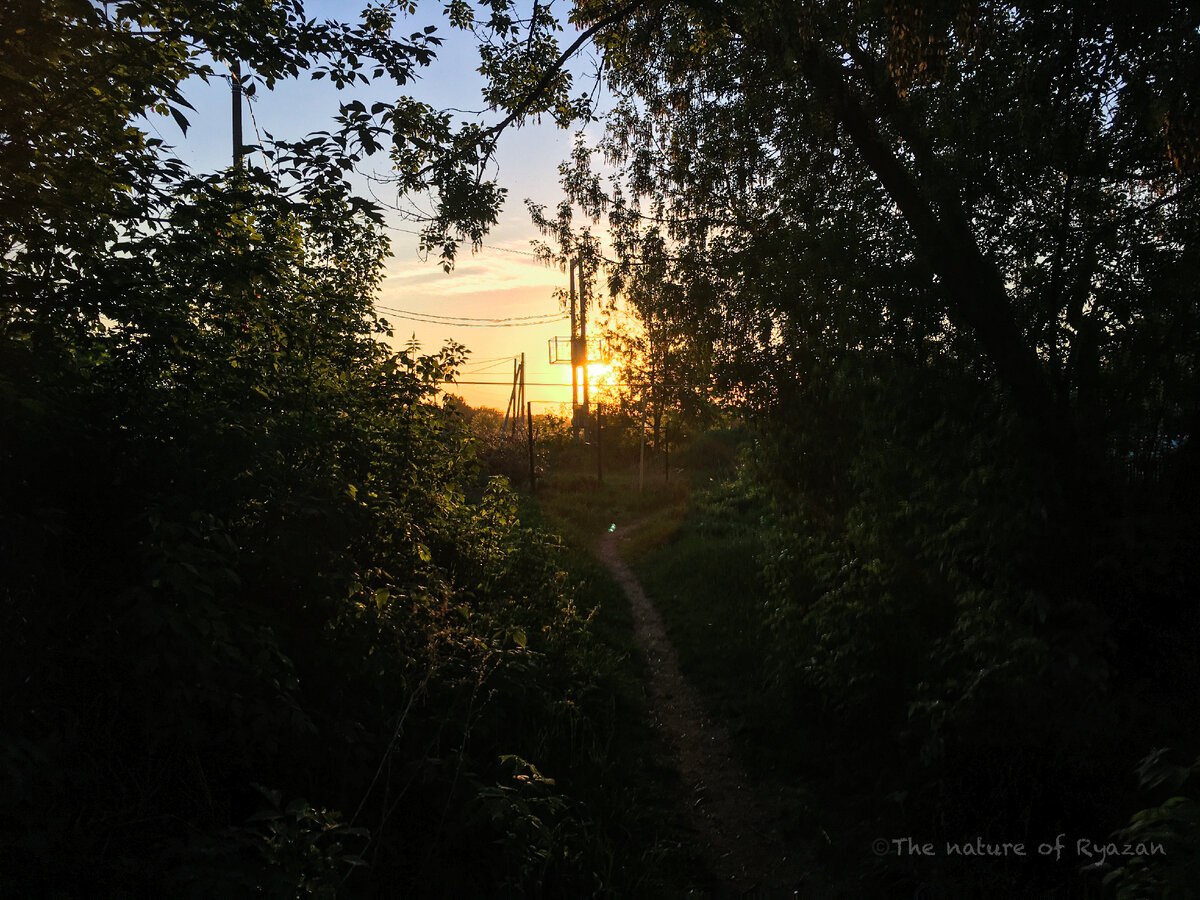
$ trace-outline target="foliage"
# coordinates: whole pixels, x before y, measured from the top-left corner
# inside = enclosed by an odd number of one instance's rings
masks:
[[[763,578],[757,554],[760,543],[759,524],[765,499],[735,480],[710,482],[698,477],[693,471],[685,507],[666,520],[670,533],[664,541],[654,527],[660,516],[643,522],[633,537],[630,554],[639,578],[666,621],[682,667],[692,681],[709,696],[709,708],[740,728],[773,702],[763,697]]]
[[[498,777],[501,751],[560,762],[561,704],[580,703],[601,665],[570,662],[587,647],[586,627],[540,537],[521,528],[510,493],[497,482],[472,504],[463,491],[473,477],[468,437],[457,416],[432,401],[433,390],[461,356],[453,346],[430,358],[391,353],[371,337],[370,297],[383,255],[367,224],[351,215],[337,234],[279,209],[235,178],[179,200],[170,228],[148,242],[158,263],[125,298],[157,313],[153,328],[114,323],[63,349],[70,368],[16,340],[6,343],[4,395],[6,468],[20,475],[5,486],[5,623],[17,646],[5,665],[6,694],[20,711],[3,754],[17,794],[6,799],[5,832],[22,872],[6,865],[3,878],[15,890],[74,889],[85,882],[101,894],[167,882],[168,848],[194,831],[183,864],[201,895],[223,870],[275,891],[325,893],[345,877],[341,850],[329,846],[334,810],[371,835],[364,852],[372,876],[417,883],[484,841],[471,797]],[[276,822],[288,826],[257,838],[250,782],[269,784],[297,798]],[[590,844],[527,877],[551,882],[572,866],[590,866]]]
[[[137,126],[139,119],[170,115],[184,133],[188,129],[186,89],[196,81],[235,76],[248,95],[288,79],[326,80],[341,90],[382,79],[403,87],[431,62],[441,41],[432,24],[399,38],[409,4],[387,2],[367,7],[358,23],[309,18],[301,0],[265,4],[124,2],[98,5],[81,0],[8,3],[0,15],[0,41],[5,48],[0,105],[0,237],[7,290],[0,323],[38,309],[44,320],[109,311],[83,307],[58,280],[109,258],[106,251],[155,230],[187,170],[164,143]],[[467,122],[455,130],[448,115],[403,97],[394,103],[377,102],[369,109],[357,98],[340,103],[333,128],[298,140],[268,139],[262,150],[282,195],[304,203],[344,203],[376,217],[377,204],[352,195],[346,173],[368,156],[389,152],[400,191],[434,191],[436,211],[427,240],[452,265],[462,231],[477,243],[496,216],[505,192],[480,174],[498,133]]]
[[[1200,829],[1200,805],[1194,797],[1173,796],[1158,805],[1136,813],[1128,825],[1113,836],[1122,851],[1122,864],[1105,873],[1104,884],[1112,886],[1116,899],[1184,896],[1195,889],[1200,868],[1200,856],[1197,852],[1196,836]],[[1171,763],[1166,749],[1159,749],[1145,758],[1138,769],[1142,787],[1147,790],[1166,788],[1175,793],[1200,769],[1200,760],[1188,767]]]
[[[745,492],[770,497],[763,562],[769,584],[762,613],[774,683],[801,721],[822,711],[840,746],[892,792],[912,797],[907,814],[937,828],[969,824],[983,805],[990,825],[1066,815],[1112,815],[1116,780],[1136,739],[1127,730],[1100,756],[1086,749],[1114,729],[1119,696],[1175,628],[1195,635],[1195,546],[1188,504],[1196,485],[1195,175],[1196,12],[1173,3],[1145,12],[1117,4],[701,3],[637,4],[597,38],[617,102],[595,147],[579,145],[564,167],[565,200],[554,219],[536,210],[535,222],[561,239],[587,233],[571,223],[572,205],[609,229],[614,249],[605,273],[667,357],[744,414],[760,436]],[[618,4],[578,4],[585,21],[598,22]]]
[[[246,91],[303,75],[344,87],[383,77],[402,87],[437,49],[434,27],[393,37],[411,4],[378,4],[352,24],[310,20],[299,3],[9,3],[0,12],[0,451],[0,624],[5,634],[1,888],[14,894],[329,894],[335,891],[572,896],[646,886],[614,838],[634,816],[609,754],[619,712],[607,699],[612,657],[594,641],[558,542],[524,525],[505,481],[479,478],[464,417],[435,396],[464,350],[389,352],[371,303],[387,252],[376,206],[353,195],[345,175],[366,156],[388,152],[401,191],[435,191],[439,206],[423,238],[450,265],[461,240],[480,241],[505,194],[482,175],[502,129],[541,114],[565,124],[592,116],[562,65],[556,16],[536,2],[525,20],[504,0],[446,6],[449,23],[481,35],[488,102],[507,116],[487,129],[413,101],[341,104],[332,130],[263,146],[264,163],[193,174],[138,122],[165,114],[186,130],[186,83],[241,64]],[[737,621],[735,666],[764,666],[779,722],[822,726],[835,784],[898,799],[897,810],[861,818],[930,831],[1099,822],[1115,808],[1113,773],[1162,727],[1134,676],[1176,634],[1195,635],[1197,374],[1196,11],[1173,3],[1138,11],[1124,5],[587,2],[571,17],[598,45],[618,101],[599,149],[615,172],[606,186],[582,141],[562,172],[569,200],[609,227],[616,259],[603,270],[600,237],[572,223],[570,202],[534,219],[642,319],[630,352],[656,385],[654,421],[674,404],[690,420],[711,413],[708,389],[744,414],[758,437],[732,486],[699,497],[675,547],[686,566],[659,570],[723,594],[691,622]],[[1156,890],[1191,871],[1130,862],[1113,876],[1122,891]],[[1195,825],[1184,801],[1146,811],[1128,829],[1137,838]],[[1155,662],[1149,687],[1168,686],[1195,649]],[[608,487],[579,508],[588,529],[614,508]],[[632,515],[658,498],[620,501]]]
[[[351,194],[345,172],[384,145],[421,147],[421,169],[404,186],[441,188],[445,220],[471,228],[492,218],[499,194],[473,176],[480,142],[447,132],[431,110],[346,101],[332,131],[263,148],[269,165],[193,174],[139,127],[139,118],[163,112],[185,127],[184,81],[240,60],[245,90],[304,74],[345,87],[382,76],[403,85],[438,45],[432,28],[395,40],[401,5],[370,7],[357,25],[310,20],[300,4],[89,3],[8,4],[0,14],[0,107],[3,304],[0,323],[0,626],[9,641],[0,675],[7,724],[0,740],[0,893],[19,895],[321,896],[405,892],[454,897],[489,893],[573,895],[635,883],[643,876],[613,848],[630,813],[629,799],[595,790],[593,806],[575,800],[608,771],[603,751],[616,725],[602,686],[612,658],[593,638],[557,541],[522,524],[514,495],[502,480],[481,480],[463,419],[436,395],[463,358],[463,347],[393,353],[372,304],[389,250],[374,206]],[[541,802],[555,814],[535,867],[520,836],[524,795],[508,793],[510,756],[547,773]]]
[[[281,792],[255,786],[268,804],[250,817],[245,825],[232,827],[215,837],[198,834],[190,835],[188,843],[175,848],[176,867],[172,877],[174,890],[187,896],[200,897],[219,893],[287,898],[336,896],[349,871],[366,863],[346,845],[359,846],[370,837],[367,829],[347,827],[336,812],[313,808],[300,798],[283,806]]]
[[[716,392],[780,422],[794,395],[817,393],[852,369],[886,378],[888,365],[950,367],[996,392],[1021,431],[1023,464],[1040,474],[1032,487],[1048,510],[1047,552],[1076,556],[1090,553],[1074,535],[1108,500],[1113,485],[1133,480],[1142,492],[1165,480],[1178,491],[1195,481],[1189,439],[1197,413],[1189,386],[1195,379],[1194,317],[1194,171],[1189,155],[1193,70],[1172,63],[1196,53],[1194,13],[1173,6],[1149,14],[1107,5],[1081,10],[1069,6],[808,4],[801,8],[687,3],[634,5],[598,39],[618,101],[597,148],[578,145],[563,170],[567,199],[554,218],[536,209],[534,219],[564,246],[598,260],[587,233],[570,223],[570,202],[610,228],[616,259],[606,266],[609,284],[642,322],[647,364],[672,370],[670,381]],[[584,21],[601,22],[613,4],[579,4]],[[593,167],[593,155],[610,167],[609,185]]]

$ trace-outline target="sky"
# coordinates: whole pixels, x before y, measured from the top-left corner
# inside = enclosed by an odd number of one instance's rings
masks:
[[[415,335],[424,350],[435,351],[450,339],[466,346],[471,352],[452,391],[472,405],[505,409],[510,394],[514,357],[526,354],[526,399],[533,401],[535,412],[551,410],[570,401],[570,366],[549,364],[549,339],[569,336],[569,322],[519,327],[467,327],[435,325],[405,319],[401,311],[476,319],[557,314],[562,310],[553,292],[568,285],[566,274],[533,258],[531,243],[541,238],[524,205],[526,197],[553,209],[562,198],[556,167],[570,152],[574,134],[558,129],[548,120],[518,129],[511,127],[501,135],[494,168],[488,174],[509,191],[498,222],[477,253],[462,249],[455,270],[445,274],[436,258],[423,259],[418,251],[417,225],[388,210],[387,219],[393,254],[376,305],[395,330],[393,343],[399,350]],[[256,131],[289,140],[329,126],[340,102],[394,100],[404,93],[440,109],[481,110],[479,63],[472,36],[450,29],[441,13],[441,3],[425,3],[399,26],[405,34],[435,23],[444,42],[433,65],[421,70],[419,80],[402,87],[380,83],[340,92],[326,81],[300,80],[257,91],[243,114],[244,144],[257,144]],[[181,159],[197,170],[213,170],[228,165],[231,149],[229,86],[220,78],[206,84],[196,81],[185,86],[184,95],[195,108],[186,136],[171,119],[154,117],[150,127],[172,145]],[[356,14],[357,4],[309,1],[305,12],[312,17],[348,19]],[[586,57],[572,68],[577,78],[572,93],[591,88]],[[566,46],[575,39],[575,27],[566,24],[559,43]],[[394,203],[385,186],[372,188],[379,200]],[[497,112],[472,119],[489,125],[503,117]],[[387,161],[382,154],[374,164],[377,174],[386,175]]]

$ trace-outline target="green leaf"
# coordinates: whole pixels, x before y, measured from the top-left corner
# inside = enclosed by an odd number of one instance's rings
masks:
[[[185,136],[190,125],[189,121],[180,110],[173,106],[169,106],[169,111],[172,116]]]

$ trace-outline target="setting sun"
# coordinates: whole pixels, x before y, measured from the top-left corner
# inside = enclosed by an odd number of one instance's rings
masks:
[[[611,363],[599,362],[594,362],[585,367],[579,367],[575,370],[580,390],[579,402],[583,401],[582,393],[585,380],[585,368],[588,391],[593,399],[600,399],[607,396],[608,390],[615,386],[619,374]],[[563,385],[570,387],[572,381],[572,374],[569,366],[561,367]]]
[[[579,384],[583,384],[586,370],[586,377],[589,388],[593,390],[613,384],[615,377],[615,369],[610,363],[598,362],[593,362],[584,367],[580,367],[576,370],[578,374]],[[564,384],[571,384],[571,373],[569,368],[564,368]]]

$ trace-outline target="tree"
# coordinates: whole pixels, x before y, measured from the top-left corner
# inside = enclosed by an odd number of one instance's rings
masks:
[[[0,8],[0,449],[0,627],[9,643],[0,670],[6,727],[0,737],[2,889],[19,895],[290,896],[420,891],[436,880],[449,894],[476,895],[491,890],[585,896],[601,868],[594,829],[547,773],[579,752],[580,723],[602,667],[545,536],[520,527],[515,499],[502,481],[480,482],[462,417],[436,398],[464,349],[392,351],[372,304],[389,250],[376,207],[351,192],[345,174],[366,155],[391,148],[406,187],[440,191],[441,221],[472,235],[493,219],[500,192],[479,175],[480,129],[451,130],[448,119],[409,101],[371,108],[349,99],[330,132],[265,145],[266,166],[253,159],[215,173],[191,173],[141,127],[158,110],[186,127],[186,79],[240,60],[246,90],[305,72],[344,85],[385,76],[402,85],[434,52],[433,27],[394,40],[405,5],[370,6],[357,25],[308,20],[300,3],[94,3],[56,0]]]
[[[1066,490],[1073,504],[1084,501],[1105,459],[1124,459],[1150,429],[1168,444],[1194,432],[1195,400],[1195,295],[1186,287],[1196,271],[1195,57],[1198,51],[1196,11],[1172,4],[1136,12],[1119,5],[823,3],[769,7],[735,3],[654,3],[636,8],[600,37],[610,82],[621,99],[601,149],[620,166],[624,193],[610,192],[622,247],[622,285],[633,285],[643,241],[671,240],[672,282],[687,300],[667,302],[687,332],[716,347],[729,386],[774,395],[782,378],[807,383],[836,355],[858,350],[952,357],[1003,391],[1051,475],[1047,496]],[[580,5],[581,21],[598,21],[611,5]],[[597,204],[578,176],[573,198],[593,209]],[[1175,397],[1151,410],[1144,397]],[[1133,376],[1143,400],[1127,394]]]
[[[440,40],[432,24],[402,39],[393,36],[408,8],[394,2],[369,7],[357,24],[309,19],[300,0],[267,4],[172,4],[125,2],[98,5],[82,0],[8,3],[0,15],[0,40],[4,44],[0,113],[0,245],[5,289],[0,328],[15,322],[90,322],[110,313],[95,296],[79,297],[74,288],[96,274],[87,269],[103,256],[110,270],[121,257],[107,251],[137,252],[137,240],[158,231],[179,187],[192,177],[159,138],[152,138],[137,122],[145,117],[170,114],[185,132],[188,79],[209,80],[236,61],[245,93],[291,78],[326,79],[342,89],[385,77],[400,88],[432,60]],[[391,152],[402,191],[433,189],[439,194],[439,229],[461,229],[477,242],[493,219],[504,192],[480,176],[478,167],[488,139],[475,124],[453,130],[448,117],[405,97],[393,104],[377,103],[369,110],[357,99],[343,103],[334,130],[297,140],[270,141],[266,148],[278,193],[296,203],[346,202],[375,217],[377,206],[352,195],[345,172],[368,155]],[[451,263],[457,245],[448,236],[441,246]]]
[[[639,4],[597,38],[617,103],[593,158],[577,153],[566,180],[568,198],[598,222],[606,215],[617,253],[611,276],[647,323],[662,324],[712,370],[715,387],[762,427],[747,469],[772,499],[764,543],[764,642],[773,686],[807,729],[822,720],[848,758],[863,753],[846,782],[854,790],[873,743],[927,764],[885,778],[898,791],[938,797],[937,822],[966,821],[984,807],[1006,822],[1062,801],[1103,727],[1107,701],[1180,633],[1195,635],[1195,498],[1200,373],[1197,121],[1200,13],[1179,2],[1137,9],[1118,3],[684,2]],[[1146,729],[1096,764],[1087,792],[1111,786],[1156,727],[1157,700],[1146,699]],[[617,3],[577,3],[580,23],[599,22]],[[1188,652],[1160,670],[1163,690],[1192,659]]]

